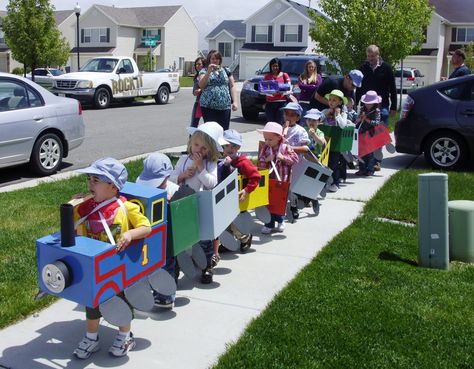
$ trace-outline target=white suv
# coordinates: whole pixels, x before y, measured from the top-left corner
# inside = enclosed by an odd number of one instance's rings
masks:
[[[403,90],[408,90],[424,86],[424,76],[418,69],[412,68],[403,68]],[[401,69],[396,69],[394,74],[395,78],[395,82],[397,90],[400,90],[400,83]]]

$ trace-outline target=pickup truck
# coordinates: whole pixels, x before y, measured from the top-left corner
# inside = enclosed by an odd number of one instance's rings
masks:
[[[140,72],[134,59],[127,57],[109,56],[90,59],[78,72],[68,73],[54,78],[54,85],[52,92],[57,95],[75,98],[85,104],[91,103],[99,109],[106,109],[113,100],[131,101],[136,97],[153,96],[157,104],[164,104],[168,102],[170,93],[179,91],[179,72],[161,73],[144,73]]]

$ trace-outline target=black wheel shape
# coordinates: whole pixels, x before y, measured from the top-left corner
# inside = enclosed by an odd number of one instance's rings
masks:
[[[429,137],[426,142],[424,149],[424,155],[426,160],[433,168],[440,169],[451,169],[458,168],[464,164],[467,156],[467,148],[463,139],[457,134],[449,132],[440,132]]]
[[[169,89],[165,86],[160,86],[155,96],[155,102],[160,105],[169,103],[168,102],[170,93]]]
[[[32,170],[36,173],[43,176],[50,175],[56,172],[61,164],[63,157],[63,145],[61,139],[56,134],[48,133],[38,138],[33,147],[30,159],[30,165]]]
[[[100,109],[104,109],[109,107],[111,100],[111,95],[108,89],[103,87],[101,87],[96,90],[94,97],[94,106]]]
[[[256,110],[252,109],[242,109],[242,114],[244,118],[244,119],[254,121],[258,120],[259,114],[260,113]]]

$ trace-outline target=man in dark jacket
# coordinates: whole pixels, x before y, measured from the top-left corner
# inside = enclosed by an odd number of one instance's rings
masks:
[[[379,49],[376,45],[369,45],[366,50],[367,56],[367,61],[359,68],[363,75],[362,83],[361,87],[356,90],[356,102],[358,103],[362,95],[364,95],[367,91],[372,90],[376,91],[378,95],[382,97],[381,110],[381,117],[385,125],[388,125],[388,117],[390,111],[390,116],[395,116],[397,108],[397,96],[395,84],[395,78],[391,66],[380,58]]]
[[[451,63],[456,67],[452,73],[450,74],[449,79],[471,74],[471,72],[469,68],[464,64],[465,58],[465,52],[460,49],[456,49],[458,50],[455,50],[452,56]]]

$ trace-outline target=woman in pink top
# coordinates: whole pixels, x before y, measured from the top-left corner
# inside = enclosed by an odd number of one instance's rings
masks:
[[[277,92],[272,95],[266,95],[266,101],[265,110],[266,120],[270,122],[277,122],[283,125],[283,113],[281,109],[286,103],[288,98],[281,92]],[[268,81],[271,80],[277,81],[279,85],[283,85],[287,84],[289,88],[287,89],[291,89],[291,80],[287,73],[281,71],[281,62],[278,58],[274,58],[269,62],[270,68],[270,73],[268,73],[264,76],[264,80]]]

